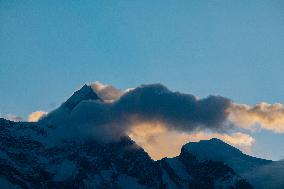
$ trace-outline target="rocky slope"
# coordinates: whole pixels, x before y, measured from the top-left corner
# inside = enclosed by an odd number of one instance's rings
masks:
[[[249,184],[238,176],[232,169],[221,162],[207,161],[199,161],[195,156],[191,154],[183,148],[182,153],[178,157],[171,159],[164,159],[156,162],[151,159],[146,152],[127,137],[121,138],[121,140],[114,143],[107,143],[103,144],[93,140],[63,140],[59,143],[53,146],[46,146],[40,141],[48,140],[48,132],[35,123],[17,123],[0,119],[0,147],[1,151],[0,160],[0,171],[1,183],[5,183],[7,188],[91,188],[252,188]]]

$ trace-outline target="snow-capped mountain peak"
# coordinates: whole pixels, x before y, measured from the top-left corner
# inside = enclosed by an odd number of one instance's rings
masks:
[[[223,160],[237,156],[242,156],[243,154],[240,150],[226,143],[221,140],[216,138],[213,138],[209,140],[202,140],[198,142],[191,142],[184,145],[183,148],[190,152],[194,154],[200,159],[216,159]]]
[[[92,88],[92,87],[86,84],[82,87],[82,88],[75,92],[62,106],[66,108],[71,111],[82,101],[87,100],[96,100],[101,101],[101,99],[100,98]]]
[[[183,146],[182,149],[192,154],[198,158],[199,160],[203,160],[219,161],[223,162],[235,170],[237,173],[242,174],[246,172],[254,169],[259,166],[265,165],[271,163],[272,161],[254,157],[247,155],[243,153],[238,149],[226,143],[219,139],[215,138],[208,140],[202,140],[198,142],[191,142]]]

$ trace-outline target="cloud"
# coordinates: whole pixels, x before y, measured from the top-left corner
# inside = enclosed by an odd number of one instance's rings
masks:
[[[282,104],[278,103],[274,104],[270,104],[263,102],[254,106],[251,106],[243,104],[238,104],[232,103],[230,107],[228,109],[229,115],[228,119],[232,122],[241,127],[246,129],[255,130],[258,128],[269,130],[278,133],[283,133],[284,131],[284,107]]]
[[[281,103],[271,104],[263,102],[254,106],[234,103],[227,98],[220,96],[211,96],[201,99],[197,99],[194,95],[177,92],[173,92],[162,85],[158,84],[144,85],[124,91],[119,90],[112,86],[103,84],[98,81],[89,85],[91,89],[87,90],[88,86],[85,86],[84,97],[76,92],[71,104],[76,107],[69,118],[64,119],[65,121],[71,118],[73,123],[80,119],[80,123],[95,124],[97,129],[108,130],[115,136],[120,136],[126,133],[131,126],[141,122],[150,121],[158,121],[164,124],[167,128],[179,131],[190,132],[197,130],[202,130],[207,129],[218,132],[230,132],[230,130],[237,130],[240,128],[249,130],[264,129],[279,133],[284,133],[284,107]],[[99,97],[102,101],[98,102],[97,98],[89,98],[90,93],[95,92],[93,96]],[[54,111],[58,113],[63,111]],[[60,116],[54,116],[61,119]],[[75,98],[76,103],[73,102]]]
[[[198,99],[194,96],[190,94],[185,94],[171,91],[165,87],[159,84],[153,84],[151,85],[143,85],[124,94],[119,100],[115,102],[112,108],[113,114],[119,117],[127,116],[129,122],[158,121],[164,123],[167,128],[182,131],[190,131],[207,128],[213,130],[223,131],[227,130],[225,124],[228,114],[226,110],[229,106],[231,102],[229,99],[219,96],[212,96],[202,99]]]
[[[111,102],[115,101],[121,97],[124,92],[120,90],[117,89],[111,85],[106,85],[101,83],[97,81],[89,85],[92,87],[92,88],[100,98],[107,102]]]
[[[24,119],[22,117],[11,114],[7,114],[7,115],[0,114],[0,118],[4,118],[4,119],[16,122],[24,121]]]
[[[157,122],[161,123],[169,130],[185,132],[190,132],[208,129],[217,132],[227,132],[230,128],[226,123],[228,114],[226,110],[229,106],[231,102],[229,99],[218,96],[212,96],[202,99],[198,99],[193,95],[174,92],[159,84],[146,85],[142,85],[123,94],[119,97],[115,94],[117,101],[108,102],[115,97],[109,95],[109,91],[115,90],[98,83],[89,85],[98,93],[100,92],[100,97],[106,99],[107,102],[99,100],[85,98],[73,108],[71,112],[65,111],[62,107],[52,112],[46,117],[42,121],[50,124],[59,126],[66,125],[68,129],[72,128],[74,134],[77,135],[81,132],[84,132],[99,140],[117,140],[122,136],[127,135],[128,131],[135,125],[145,122]],[[73,93],[80,96],[80,91]],[[86,85],[83,90],[86,91]]]
[[[38,111],[31,113],[28,117],[28,121],[31,122],[36,122],[42,118],[42,117],[47,115],[47,112],[43,111]]]
[[[145,122],[132,127],[128,132],[128,135],[149,154],[152,158],[156,160],[160,159],[164,157],[174,157],[179,155],[181,147],[186,143],[191,142],[196,142],[202,140],[208,140],[212,138],[218,138],[248,153],[251,153],[251,148],[255,140],[249,135],[244,133],[238,132],[233,133],[229,134],[212,132],[204,131],[200,131],[191,133],[181,132],[176,131],[167,129],[163,124],[156,122],[157,123],[149,122]]]

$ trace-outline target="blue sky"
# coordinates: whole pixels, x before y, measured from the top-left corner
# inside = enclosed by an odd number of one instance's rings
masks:
[[[229,98],[239,103],[254,104],[264,101],[270,103],[284,103],[284,79],[283,75],[284,65],[284,0],[241,0],[235,1],[229,0],[214,0],[210,1],[198,0],[172,1],[60,1],[33,1],[1,0],[0,5],[0,100],[0,114],[13,114],[25,117],[30,113],[37,110],[49,111],[56,107],[72,94],[74,90],[84,83],[98,80],[104,83],[108,83],[122,89],[136,86],[146,83],[161,83],[174,90],[193,94],[200,97],[205,97],[211,94],[218,94]],[[252,134],[256,139],[255,154],[265,157],[276,159],[283,158],[284,154],[284,135],[261,131]]]

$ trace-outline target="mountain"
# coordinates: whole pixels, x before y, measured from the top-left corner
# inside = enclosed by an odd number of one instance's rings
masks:
[[[69,140],[71,139],[62,140],[53,145],[47,145],[43,141],[49,140],[49,132],[56,132],[56,128],[51,130],[42,128],[38,123],[29,123],[13,122],[0,118],[0,180],[2,188],[17,188],[30,189],[50,188],[54,189],[59,188],[118,188],[126,189],[135,188],[175,189],[173,188],[221,188],[252,188],[249,183],[235,173],[231,168],[220,162],[208,161],[204,162],[199,160],[184,149],[178,157],[171,159],[165,159],[154,162],[143,149],[135,144],[129,137],[123,137],[118,141],[110,143],[101,143],[94,140]]]
[[[48,134],[39,128],[37,124],[21,123],[17,123],[1,119],[0,122],[0,146],[1,151],[0,160],[0,175],[1,179],[5,184],[9,183],[9,188],[37,188],[128,188],[137,188],[145,186],[151,188],[161,188],[159,168],[157,164],[143,150],[127,137],[123,138],[119,141],[114,143],[102,144],[95,141],[88,140],[84,141],[77,140],[69,141],[71,140],[62,141],[51,147],[44,145],[40,142],[41,138],[48,138]],[[124,184],[130,184],[131,182],[132,186],[124,187]]]
[[[82,88],[74,93],[62,106],[71,111],[81,102],[85,100],[95,100],[102,101],[102,100],[95,92],[92,88],[91,86],[85,84]]]
[[[272,161],[254,157],[247,155],[243,153],[238,149],[226,143],[221,140],[214,138],[213,139],[207,140],[202,140],[199,142],[191,142],[183,146],[184,149],[188,151],[194,155],[200,160],[206,160],[219,161],[224,162],[224,163],[232,168],[239,174],[254,170],[254,169],[264,165],[270,164]]]
[[[180,155],[174,158],[165,158],[159,161],[166,178],[171,178],[164,181],[171,188],[197,188],[201,189],[218,188],[253,188],[247,181],[234,172],[234,170],[222,162],[212,161],[201,161],[194,155],[182,147]]]
[[[192,142],[187,144],[183,146],[182,151],[186,151],[194,156],[201,161],[209,161],[222,162],[226,165],[230,167],[239,175],[244,178],[256,188],[259,189],[280,189],[284,188],[284,161],[272,161],[254,157],[244,154],[239,150],[220,140],[215,138],[209,140],[203,140],[199,142]]]

